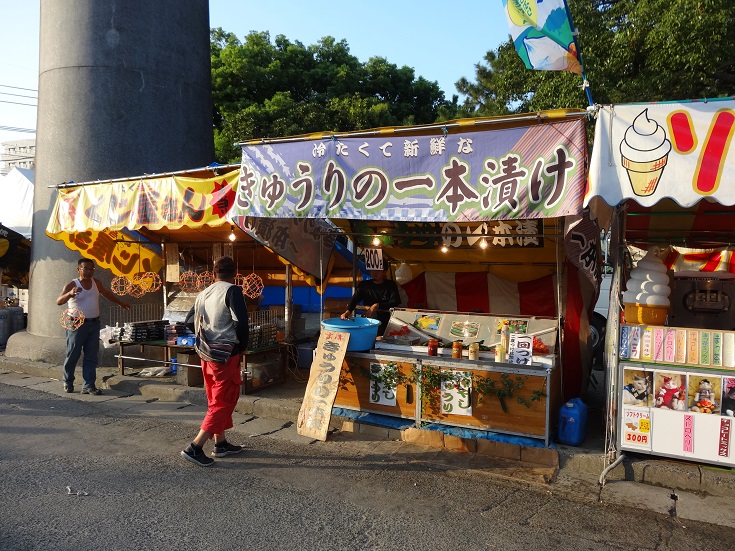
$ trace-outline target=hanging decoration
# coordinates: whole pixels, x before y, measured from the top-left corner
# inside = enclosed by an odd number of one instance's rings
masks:
[[[198,275],[198,287],[200,291],[211,285],[215,280],[215,276],[213,272],[207,270]]]
[[[207,269],[198,275],[198,279],[197,284],[200,291],[211,285],[215,280],[215,276],[213,272]],[[209,262],[207,258],[207,267],[209,267]]]
[[[130,281],[127,277],[123,276],[119,276],[112,279],[110,287],[113,293],[119,296],[123,296],[129,293],[129,289],[131,285]]]
[[[181,273],[179,280],[179,284],[182,291],[187,292],[196,292],[198,289],[198,276],[195,272],[191,271],[186,271]]]
[[[243,294],[252,299],[259,297],[262,293],[264,286],[262,279],[257,274],[253,272],[244,278],[242,285],[243,289]]]
[[[252,299],[259,297],[262,293],[264,286],[262,279],[255,272],[255,249],[253,249],[253,272],[244,278],[242,285],[244,295]]]
[[[245,278],[242,274],[237,273],[234,279],[234,284],[243,287],[245,283]]]
[[[158,273],[154,272],[140,272],[134,276],[132,284],[140,287],[144,293],[156,292],[162,287],[162,281]]]
[[[146,290],[140,285],[133,282],[130,286],[128,293],[134,298],[140,298],[146,294]]]
[[[196,272],[191,270],[192,256],[190,251],[190,264],[187,270],[181,273],[179,280],[180,287],[183,292],[197,292],[199,284],[198,275]]]
[[[71,331],[75,331],[84,324],[85,318],[84,313],[75,308],[67,308],[62,314],[59,321],[64,329]]]

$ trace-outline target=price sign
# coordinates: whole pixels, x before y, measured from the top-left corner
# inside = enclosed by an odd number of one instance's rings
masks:
[[[509,363],[519,365],[529,365],[532,361],[532,355],[533,337],[528,335],[512,333],[509,339]]]
[[[382,249],[364,249],[365,261],[365,266],[366,270],[382,270],[383,266]]]

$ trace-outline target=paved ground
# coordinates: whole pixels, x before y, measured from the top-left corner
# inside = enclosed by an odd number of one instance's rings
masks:
[[[457,452],[388,439],[381,430],[372,431],[367,428],[357,433],[334,431],[325,446],[348,446],[353,453],[371,454],[379,451],[402,461],[409,457],[443,469],[476,472],[505,482],[535,487],[548,492],[591,503],[607,503],[648,510],[668,516],[735,527],[735,518],[729,513],[732,493],[735,483],[730,472],[711,470],[682,462],[660,461],[639,461],[622,465],[613,472],[602,487],[597,481],[604,465],[602,449],[577,448],[569,450],[560,448],[561,465],[559,469],[478,454]],[[4,359],[0,364],[0,384],[13,385],[36,389],[71,400],[101,403],[111,411],[118,410],[127,414],[165,418],[190,425],[193,431],[201,421],[206,408],[202,390],[183,387],[170,380],[142,380],[134,376],[120,377],[115,370],[100,370],[106,386],[105,395],[99,397],[64,393],[58,378],[51,376],[53,366],[23,365]],[[266,435],[295,442],[309,440],[297,434],[294,423],[306,382],[289,380],[286,384],[275,386],[255,394],[242,397],[236,415],[236,432],[249,437]],[[635,482],[637,476],[648,484]]]

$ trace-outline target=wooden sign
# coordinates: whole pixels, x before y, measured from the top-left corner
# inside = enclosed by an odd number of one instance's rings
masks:
[[[340,374],[350,335],[349,333],[322,329],[311,368],[309,379],[297,422],[297,432],[301,435],[325,441],[327,436],[332,409],[338,389]]]

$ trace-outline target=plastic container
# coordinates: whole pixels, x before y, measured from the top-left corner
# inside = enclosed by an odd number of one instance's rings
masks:
[[[626,323],[633,324],[658,325],[664,325],[667,318],[669,307],[664,307],[652,306],[629,303],[624,303],[625,319]]]
[[[22,307],[15,306],[7,308],[9,315],[9,336],[24,329],[24,324],[25,320],[24,311]]]
[[[573,398],[560,407],[559,415],[558,438],[559,443],[572,446],[578,446],[582,444],[586,437],[587,405],[579,398]]]
[[[1,307],[0,312],[0,346],[6,346],[10,333],[11,324],[10,315],[7,309]]]
[[[170,370],[172,374],[177,374],[178,370],[178,363],[177,359],[174,358],[170,360]]]
[[[366,351],[372,349],[375,342],[380,324],[380,321],[372,318],[356,318],[344,320],[337,318],[333,318],[320,322],[323,328],[335,331],[348,332],[350,337],[347,347],[347,351]]]

